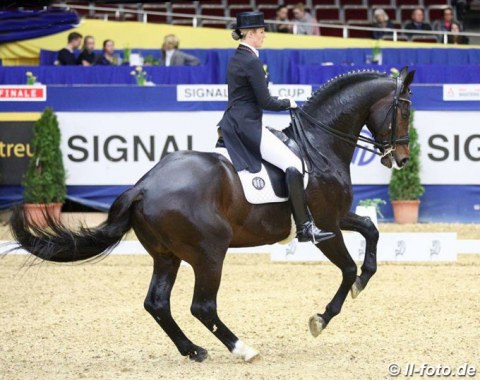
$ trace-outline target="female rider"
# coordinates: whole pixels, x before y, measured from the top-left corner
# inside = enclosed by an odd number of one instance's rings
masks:
[[[229,61],[227,73],[228,87],[228,106],[219,125],[221,129],[223,139],[236,171],[247,170],[253,173],[260,171],[262,159],[282,169],[286,174],[286,179],[293,216],[297,227],[297,237],[299,241],[311,241],[318,242],[335,236],[330,232],[323,232],[315,226],[308,210],[305,194],[301,160],[281,141],[262,125],[263,109],[271,111],[281,111],[298,107],[292,98],[285,98],[281,99],[271,96],[268,89],[266,75],[259,57],[258,48],[262,47],[265,36],[264,16],[262,12],[242,12],[237,15],[237,22],[232,33],[233,39],[241,41],[234,55]]]

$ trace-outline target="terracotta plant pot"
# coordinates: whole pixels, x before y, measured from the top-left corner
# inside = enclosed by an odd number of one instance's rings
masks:
[[[54,221],[59,222],[62,205],[62,203],[42,204],[34,204],[28,203],[24,204],[24,208],[28,222],[44,229],[47,225],[46,214],[50,215]]]
[[[420,200],[397,200],[392,202],[394,217],[394,221],[397,223],[402,224],[417,223],[418,221],[419,210]]]

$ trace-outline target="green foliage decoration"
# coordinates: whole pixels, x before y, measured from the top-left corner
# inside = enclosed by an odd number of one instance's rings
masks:
[[[412,109],[410,116],[410,126],[409,133],[410,141],[409,145],[410,151],[410,155],[409,160],[405,167],[400,170],[393,170],[389,185],[389,194],[391,200],[418,200],[424,192],[424,188],[421,184],[420,177],[420,146],[418,140],[418,134],[414,126],[414,113]]]
[[[66,195],[66,177],[60,145],[61,135],[56,116],[51,108],[46,108],[41,117],[35,124],[34,129],[34,135],[32,141],[32,155],[22,183],[24,187],[24,201],[27,203],[44,204],[55,203],[63,203]]]

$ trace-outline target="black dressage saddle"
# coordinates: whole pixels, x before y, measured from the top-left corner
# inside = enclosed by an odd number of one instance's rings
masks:
[[[281,198],[288,198],[288,190],[286,184],[285,174],[282,170],[266,161],[262,159],[262,163],[265,167],[272,185],[275,195]],[[280,140],[298,157],[303,161],[300,149],[297,143],[293,140],[289,138],[286,134],[279,130],[269,127],[266,128],[271,132]],[[218,128],[218,133],[219,137],[215,148],[226,148],[224,142],[220,128]]]

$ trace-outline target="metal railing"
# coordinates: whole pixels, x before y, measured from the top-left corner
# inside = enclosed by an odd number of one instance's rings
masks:
[[[179,13],[157,11],[140,9],[126,8],[118,8],[116,9],[93,5],[82,6],[84,5],[55,4],[55,6],[76,10],[87,10],[93,14],[97,11],[102,12],[108,12],[114,16],[116,20],[121,19],[123,14],[136,14],[140,22],[147,23],[149,15],[156,16],[164,16],[168,19],[177,18],[184,19],[188,21],[187,23],[183,22],[180,24],[184,25],[189,24],[193,27],[200,27],[203,21],[212,21],[220,23],[225,23],[226,26],[231,25],[236,19],[232,17],[226,17]],[[480,38],[480,33],[464,32],[452,33],[454,32],[417,30],[368,27],[342,24],[322,23],[303,23],[300,25],[330,29],[338,29],[342,31],[342,38],[350,38],[350,30],[367,31],[371,32],[378,31],[391,34],[393,41],[397,42],[400,36],[406,36],[411,37],[415,35],[426,37],[430,36],[439,40],[444,44],[448,44],[448,36],[458,36],[475,37]],[[265,20],[266,24],[285,24],[285,22],[270,20]],[[107,22],[109,19],[109,13],[99,16]],[[289,22],[293,27],[294,33],[298,24],[294,22]],[[172,24],[177,23],[173,20]]]

